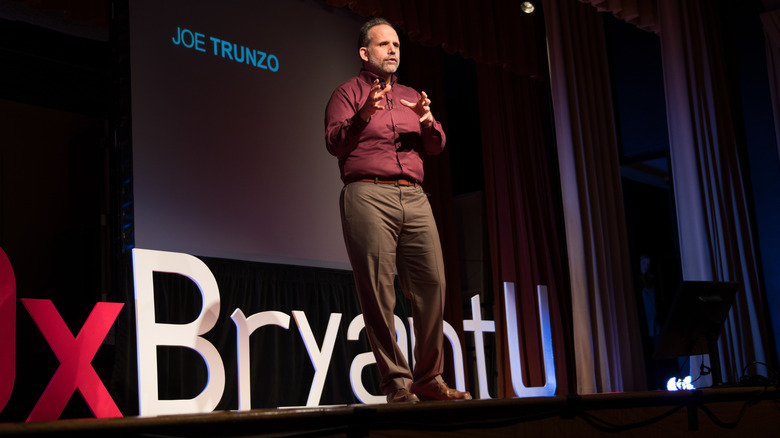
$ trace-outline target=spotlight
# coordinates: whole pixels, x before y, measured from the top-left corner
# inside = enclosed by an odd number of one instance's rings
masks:
[[[690,390],[694,390],[695,388],[692,383],[692,379],[691,376],[688,376],[683,379],[681,379],[674,377],[670,378],[667,384],[667,391]]]
[[[535,9],[535,8],[534,4],[530,1],[525,1],[521,3],[521,8],[524,13],[529,14],[533,13]]]

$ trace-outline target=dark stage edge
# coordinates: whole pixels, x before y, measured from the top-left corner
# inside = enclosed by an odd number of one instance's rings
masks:
[[[494,399],[451,402],[426,402],[410,405],[355,405],[331,407],[257,410],[234,412],[223,411],[206,414],[69,420],[49,422],[0,424],[0,437],[43,437],[65,435],[83,437],[342,437],[465,437],[546,436],[565,437],[620,436],[663,438],[681,436],[715,437],[720,436],[764,437],[780,435],[780,395],[778,388],[738,387],[709,389],[672,393],[661,391],[564,396],[544,398]]]

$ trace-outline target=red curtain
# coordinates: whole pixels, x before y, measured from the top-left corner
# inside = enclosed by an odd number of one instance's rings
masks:
[[[521,353],[525,385],[529,387],[543,386],[545,375],[542,361],[536,285],[547,285],[554,348],[557,394],[569,394],[574,386],[574,358],[571,340],[571,309],[567,278],[565,246],[554,146],[550,116],[549,97],[546,83],[534,81],[494,66],[480,65],[478,69],[479,101],[485,180],[485,193],[492,264],[494,299],[497,315],[504,315],[503,282],[515,282],[519,336],[524,349]],[[499,396],[511,397],[514,393],[509,374],[509,359],[506,339],[499,339],[498,360],[503,372],[499,372]],[[496,334],[501,338],[506,333],[505,318],[497,318]]]
[[[780,87],[777,86],[780,84],[780,10],[775,10],[761,14],[766,41],[766,53],[773,111],[774,123],[776,127],[780,127]],[[778,158],[780,158],[780,129],[776,129],[776,140],[778,152]]]
[[[708,0],[658,0],[661,29],[661,40],[675,199],[677,206],[683,276],[685,280],[738,282],[740,288],[719,340],[723,379],[727,381],[737,381],[745,368],[754,362],[765,363],[769,361],[769,328],[764,295],[761,288],[754,232],[745,184],[746,174],[735,123],[735,106],[731,101],[724,44],[720,22],[726,12],[719,10],[717,4]],[[698,368],[692,358],[692,371]],[[707,386],[706,378],[698,386]]]
[[[658,34],[659,32],[657,0],[578,0],[582,2],[590,4],[602,12],[606,11],[611,12],[618,18],[635,25],[641,29],[649,31]]]
[[[631,269],[618,159],[617,143],[602,20],[595,9],[575,1],[545,0],[544,4],[547,27],[551,88],[565,222],[573,314],[572,318],[578,393],[584,393],[641,390],[646,388],[643,354]]]
[[[685,280],[736,281],[741,286],[721,335],[719,357],[724,379],[733,381],[739,378],[744,368],[754,362],[764,363],[770,360],[767,352],[771,351],[764,293],[761,289],[754,232],[744,181],[746,177],[734,121],[739,107],[731,102],[721,21],[728,12],[724,3],[705,0],[578,0],[660,35],[666,94],[673,179],[678,218],[683,276]],[[776,78],[778,37],[777,14],[766,13],[761,17],[767,37],[767,57],[771,79]],[[692,373],[696,373],[700,361],[707,358],[692,358]],[[707,386],[708,376],[698,381],[697,386]],[[770,80],[773,96],[777,95],[775,80]]]
[[[502,66],[508,70],[529,77],[544,77],[546,69],[545,53],[537,48],[544,43],[544,29],[541,14],[524,14],[520,9],[521,2],[514,0],[487,0],[483,1],[465,0],[325,0],[330,6],[346,7],[363,16],[380,16],[390,21],[416,42],[428,46],[440,46],[449,53],[458,52],[466,58],[490,65]]]

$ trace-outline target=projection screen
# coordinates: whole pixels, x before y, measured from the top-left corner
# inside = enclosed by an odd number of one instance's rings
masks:
[[[248,1],[169,1],[134,0],[130,3],[130,28],[133,170],[135,247],[178,252],[201,256],[350,270],[343,243],[338,208],[341,185],[336,158],[327,153],[324,142],[324,108],[335,86],[358,73],[360,66],[356,43],[362,18],[346,10],[330,7],[320,0]]]

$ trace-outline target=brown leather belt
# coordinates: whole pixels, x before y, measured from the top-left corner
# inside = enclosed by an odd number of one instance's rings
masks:
[[[407,187],[411,186],[415,187],[419,185],[418,183],[406,179],[386,180],[382,180],[378,178],[371,179],[362,179],[357,181],[362,182],[371,182],[377,184],[387,184],[399,186],[407,186]]]

